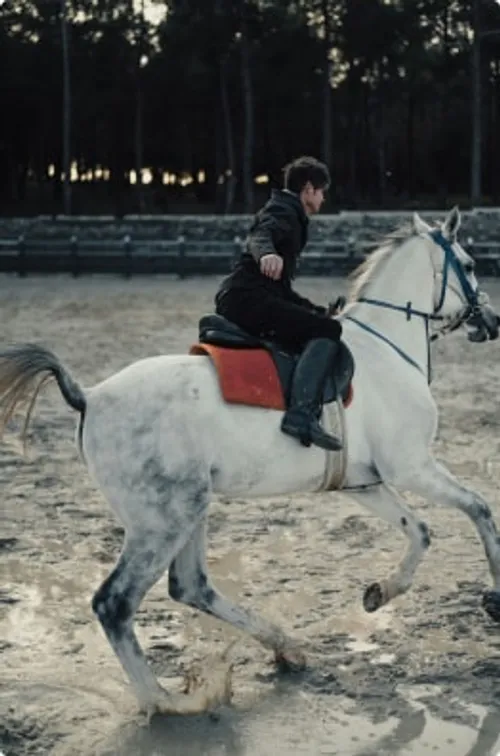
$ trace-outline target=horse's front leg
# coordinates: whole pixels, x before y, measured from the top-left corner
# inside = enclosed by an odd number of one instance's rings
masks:
[[[494,590],[485,592],[483,599],[483,606],[492,619],[500,623],[500,538],[489,505],[479,494],[462,486],[446,468],[431,458],[425,465],[417,470],[408,480],[402,481],[402,485],[415,493],[435,502],[441,502],[457,508],[468,516],[476,527],[484,547],[493,581]]]
[[[406,536],[409,542],[407,550],[402,560],[395,570],[383,580],[375,582],[368,586],[364,594],[363,604],[366,611],[373,612],[397,596],[404,593],[411,587],[414,575],[430,543],[430,539],[427,525],[416,517],[400,499],[398,495],[385,485],[381,484],[375,488],[348,494],[383,520],[397,528]]]

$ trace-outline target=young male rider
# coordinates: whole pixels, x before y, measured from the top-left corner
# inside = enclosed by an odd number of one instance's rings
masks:
[[[312,443],[325,449],[336,450],[343,448],[340,440],[326,433],[320,425],[323,390],[327,376],[331,373],[342,332],[341,323],[331,317],[331,308],[317,305],[296,293],[292,287],[298,259],[308,239],[309,216],[318,212],[323,204],[331,180],[327,166],[313,157],[305,156],[294,160],[284,168],[284,189],[273,190],[270,199],[257,213],[250,229],[243,252],[233,271],[223,280],[215,297],[216,312],[233,322],[252,335],[273,340],[286,350],[300,354],[294,374],[290,404],[282,419],[281,430],[307,446]]]

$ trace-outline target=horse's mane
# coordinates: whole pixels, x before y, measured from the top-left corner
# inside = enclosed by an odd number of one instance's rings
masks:
[[[348,277],[351,282],[351,286],[349,292],[349,302],[355,302],[363,295],[368,285],[372,280],[380,266],[387,260],[397,247],[415,235],[415,230],[412,223],[406,222],[382,238],[379,246],[366,257],[366,258]]]

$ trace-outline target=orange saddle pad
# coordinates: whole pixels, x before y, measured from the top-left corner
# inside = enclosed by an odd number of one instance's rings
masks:
[[[280,410],[285,410],[285,400],[282,387],[274,361],[268,351],[258,348],[229,348],[208,344],[199,343],[192,346],[189,353],[193,355],[209,355],[217,371],[222,394],[226,402],[242,404]]]
[[[202,343],[196,343],[190,349],[189,354],[196,355],[206,355],[210,357],[216,369],[222,394],[226,402],[275,409],[284,411],[286,407],[283,389],[274,360],[267,350],[258,348],[231,348]],[[343,404],[346,409],[352,402],[353,398],[352,382],[350,383]]]

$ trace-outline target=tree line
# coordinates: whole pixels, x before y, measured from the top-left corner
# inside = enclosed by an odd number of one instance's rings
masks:
[[[166,0],[5,0],[0,6],[0,213],[59,212],[100,212],[251,211],[281,178],[281,167],[294,156],[313,153],[330,165],[333,181],[327,208],[434,206],[457,199],[462,204],[498,204],[500,193],[500,3],[496,0]]]

